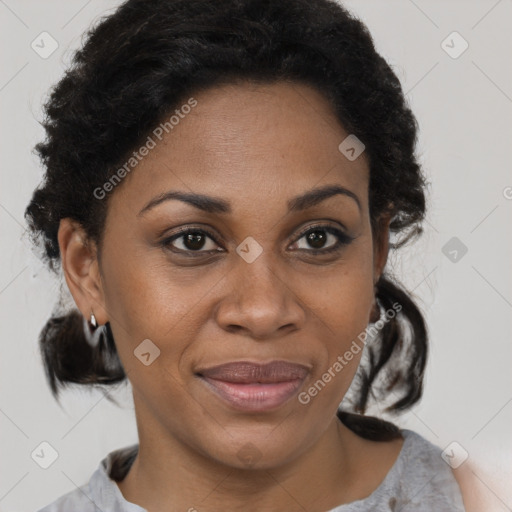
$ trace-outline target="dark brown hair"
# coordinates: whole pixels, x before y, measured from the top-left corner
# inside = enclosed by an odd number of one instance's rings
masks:
[[[52,270],[57,271],[60,257],[57,235],[61,218],[71,218],[79,222],[100,250],[108,203],[97,199],[93,191],[105,183],[147,135],[187,97],[195,92],[242,79],[271,84],[282,80],[313,85],[328,99],[341,125],[363,142],[370,167],[369,200],[373,231],[381,214],[391,212],[391,249],[396,249],[420,233],[425,211],[425,181],[415,155],[418,124],[407,104],[399,80],[385,60],[377,52],[366,26],[335,1],[327,0],[127,0],[110,16],[103,17],[88,33],[82,48],[77,51],[63,78],[53,88],[45,107],[46,139],[35,147],[46,171],[43,181],[34,193],[25,213],[35,243],[43,242],[44,257]],[[377,284],[376,296],[385,310],[398,302],[403,309],[379,332],[379,340],[369,348],[370,366],[359,369],[357,394],[353,409],[364,414],[371,399],[392,392],[397,398],[387,410],[397,412],[408,408],[420,399],[427,352],[427,333],[424,318],[410,295],[385,271]],[[39,340],[48,381],[57,400],[60,388],[71,383],[94,385],[112,384],[126,379],[109,325],[100,345],[93,349],[84,338],[82,316],[76,309],[53,315],[43,329]],[[377,389],[377,379],[384,375],[385,389]]]

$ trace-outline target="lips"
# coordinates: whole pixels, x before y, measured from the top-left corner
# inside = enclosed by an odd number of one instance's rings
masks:
[[[308,368],[302,365],[281,361],[276,361],[265,364],[258,364],[242,361],[223,364],[210,368],[204,369],[198,372],[202,376],[227,382],[240,383],[272,383],[288,381],[304,378],[308,372]]]
[[[196,373],[207,386],[209,390],[213,392],[226,403],[235,408],[240,410],[261,412],[278,408],[288,401],[292,396],[296,394],[309,372],[309,368],[303,365],[284,361],[275,361],[265,364],[261,364],[244,361],[237,361],[199,370]]]

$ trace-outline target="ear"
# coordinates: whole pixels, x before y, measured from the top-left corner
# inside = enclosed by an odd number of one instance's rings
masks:
[[[89,319],[92,311],[99,325],[105,324],[108,320],[105,308],[104,297],[95,244],[89,241],[85,232],[79,223],[69,218],[61,219],[58,234],[58,240],[60,251],[63,271],[69,289],[78,308],[87,321]]]
[[[389,225],[392,219],[391,213],[385,213],[379,218],[376,229],[374,244],[374,284],[376,284],[380,277],[386,264],[389,250]]]

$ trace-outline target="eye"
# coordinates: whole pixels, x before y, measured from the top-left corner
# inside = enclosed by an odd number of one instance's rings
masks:
[[[174,252],[181,253],[185,255],[189,255],[192,253],[202,253],[221,252],[214,247],[218,245],[214,236],[208,231],[202,228],[183,228],[171,236],[164,239],[161,243],[162,246]]]
[[[317,225],[315,226],[309,226],[300,236],[297,240],[296,244],[302,240],[304,240],[303,246],[298,246],[298,250],[304,250],[312,254],[327,254],[332,252],[339,251],[342,247],[351,243],[354,238],[346,234],[340,230],[330,225]]]
[[[295,243],[298,249],[315,255],[326,254],[341,250],[342,247],[351,243],[354,238],[346,234],[342,231],[330,225],[321,224],[323,225],[308,226],[308,228],[301,233]],[[214,248],[218,245],[213,234],[203,228],[198,228],[188,227],[177,230],[179,231],[161,241],[161,245],[165,248],[177,253],[187,256],[195,256],[202,253],[222,252],[224,250]],[[301,240],[305,240],[301,245]]]

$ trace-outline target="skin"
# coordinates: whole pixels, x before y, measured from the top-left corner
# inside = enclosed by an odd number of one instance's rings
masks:
[[[306,364],[311,370],[300,391],[307,390],[346,351],[369,322],[374,306],[374,287],[387,261],[389,217],[381,217],[375,239],[370,225],[368,195],[369,169],[365,153],[350,162],[337,148],[348,135],[319,91],[305,85],[284,83],[261,85],[245,83],[218,87],[196,94],[197,106],[150,152],[111,194],[101,253],[76,222],[63,218],[58,236],[66,281],[80,311],[88,319],[92,309],[100,326],[109,320],[121,360],[131,382],[139,436],[139,454],[126,478],[118,484],[125,498],[151,512],[197,510],[219,511],[294,510],[323,511],[367,496],[377,488],[397,458],[404,441],[372,442],[358,437],[338,420],[335,413],[357,370],[361,351],[305,406],[295,397],[275,411],[260,413],[238,412],[219,399],[194,374],[198,367],[240,360],[263,362],[279,359]],[[138,216],[148,201],[169,190],[199,193],[229,201],[233,213],[210,214],[178,200],[166,201]],[[333,226],[355,239],[329,255],[311,255],[314,248],[300,230],[319,223]],[[287,200],[323,185],[340,185],[356,195],[360,204],[347,195],[335,195],[302,212],[287,212]],[[170,250],[194,252],[182,236],[162,247],[161,241],[184,226],[212,231],[194,258]],[[248,264],[235,250],[250,235],[264,250],[254,262]],[[147,367],[133,353],[144,339],[151,339],[161,354]],[[251,468],[237,453],[249,443],[257,455]],[[325,248],[336,244],[336,235],[326,234]],[[221,248],[219,253],[197,254]]]

